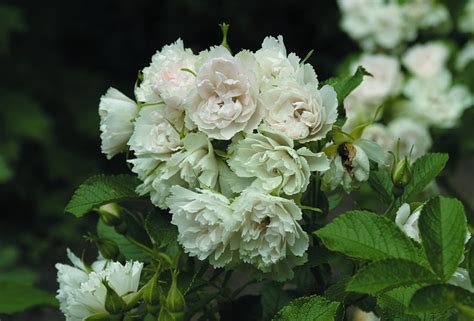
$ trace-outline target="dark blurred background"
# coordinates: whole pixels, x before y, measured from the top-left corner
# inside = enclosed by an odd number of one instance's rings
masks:
[[[82,237],[88,230],[93,230],[96,218],[92,216],[79,220],[62,212],[75,188],[88,177],[101,172],[110,173],[128,172],[122,155],[108,162],[100,152],[99,121],[97,112],[99,99],[110,85],[131,96],[137,71],[149,64],[152,55],[164,45],[173,42],[179,37],[196,52],[222,41],[218,23],[226,22],[231,25],[229,40],[234,51],[242,47],[257,51],[265,35],[283,35],[288,49],[303,57],[312,49],[316,50],[309,62],[313,64],[321,80],[332,76],[337,66],[348,53],[356,51],[358,47],[338,28],[339,14],[335,1],[207,1],[185,0],[155,1],[138,0],[70,1],[53,0],[37,1],[16,0],[0,2],[0,172],[0,196],[2,211],[0,222],[0,280],[16,278],[20,282],[33,282],[53,293],[57,287],[54,263],[65,261],[66,246],[80,254],[84,244]],[[63,320],[62,314],[46,309],[37,309],[31,312],[3,318],[3,320]]]

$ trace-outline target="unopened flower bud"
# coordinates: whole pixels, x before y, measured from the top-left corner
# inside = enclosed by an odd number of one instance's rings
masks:
[[[176,321],[175,319],[171,314],[171,313],[166,310],[166,308],[162,307],[159,314],[157,321]]]
[[[146,304],[147,304],[147,308],[150,313],[155,314],[158,312],[159,308],[158,308],[160,301],[160,297],[162,292],[158,282],[158,273],[155,273],[155,274],[150,280],[147,284],[145,289],[143,293],[143,298]]]
[[[177,273],[173,271],[172,276],[172,282],[166,298],[166,306],[169,312],[175,313],[176,312],[180,312],[184,311],[185,305],[185,301],[184,297],[180,291],[177,286]]]
[[[403,193],[403,189],[407,186],[410,181],[412,176],[411,171],[410,165],[408,157],[402,159],[394,162],[391,175],[392,181],[395,187],[395,194],[397,194],[397,191],[399,192],[398,194]]]
[[[112,315],[118,315],[122,313],[126,306],[126,304],[124,300],[118,295],[114,289],[110,287],[110,286],[106,280],[103,280],[102,282],[104,286],[105,286],[107,290],[105,302],[105,307],[106,311],[110,313]]]
[[[104,205],[100,207],[97,211],[100,216],[101,220],[107,225],[112,226],[116,226],[122,223],[122,221],[120,217],[120,210],[119,206],[115,203],[110,203]]]
[[[116,260],[120,254],[120,251],[117,244],[112,240],[104,238],[99,238],[96,243],[99,250],[102,255],[105,259]]]

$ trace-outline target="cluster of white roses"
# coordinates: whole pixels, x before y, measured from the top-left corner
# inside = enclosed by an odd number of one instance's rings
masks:
[[[127,262],[123,265],[120,263],[107,260],[100,258],[90,266],[88,266],[68,249],[67,253],[70,260],[73,265],[57,264],[59,288],[57,298],[60,303],[60,308],[66,317],[66,321],[81,321],[93,315],[98,316],[107,316],[106,304],[107,288],[104,282],[112,289],[127,303],[131,301],[138,290],[141,272],[143,267],[143,263],[131,261]]]
[[[359,125],[373,123],[364,130],[364,138],[375,141],[387,151],[396,151],[400,139],[400,152],[401,156],[411,154],[413,160],[427,152],[432,144],[430,128],[449,129],[457,125],[465,109],[473,106],[473,94],[465,84],[460,83],[455,74],[460,71],[474,60],[474,44],[470,41],[454,57],[455,51],[447,42],[434,40],[422,43],[415,43],[406,49],[405,43],[415,38],[416,32],[411,37],[404,39],[397,37],[397,31],[404,36],[412,35],[407,32],[402,32],[396,26],[402,13],[413,15],[418,25],[411,24],[407,17],[403,18],[403,26],[414,30],[426,21],[435,21],[432,15],[445,16],[451,25],[449,14],[442,5],[433,1],[405,1],[401,4],[391,1],[363,1],[341,0],[339,2],[343,15],[343,25],[354,22],[355,17],[363,13],[364,17],[360,22],[368,28],[366,21],[380,21],[379,15],[386,17],[385,26],[370,25],[374,34],[386,41],[390,40],[390,45],[379,41],[368,33],[360,34],[360,37],[353,34],[359,27],[350,25],[345,30],[358,41],[366,51],[352,61],[351,67],[354,71],[361,64],[373,77],[365,79],[362,84],[345,99],[344,104],[348,120],[344,129],[349,130]],[[474,15],[467,10],[474,2],[470,1],[465,10],[466,19],[473,22]],[[448,67],[450,59],[455,60],[456,71],[451,71]],[[384,49],[382,54],[377,49]],[[434,28],[436,24],[429,24]],[[367,46],[367,42],[374,45]],[[437,13],[446,11],[446,14]]]
[[[343,15],[341,23],[341,27],[345,31],[353,38],[360,43],[363,48],[367,50],[373,50],[376,48],[381,48],[391,50],[403,43],[415,39],[419,31],[428,29],[439,28],[450,28],[450,19],[448,9],[436,0],[411,0],[405,1],[383,0],[338,0]]]
[[[328,174],[326,187],[332,189],[342,184],[349,191],[352,184],[368,179],[369,163],[374,145],[362,139],[352,144],[330,145],[343,152],[323,153],[320,141],[326,138],[337,118],[337,94],[330,85],[320,86],[314,68],[293,53],[287,54],[281,35],[277,38],[267,37],[257,52],[243,50],[234,55],[224,46],[212,47],[196,55],[189,49],[185,49],[181,40],[165,47],[153,56],[151,64],[143,70],[142,77],[135,89],[137,103],[112,88],[102,97],[100,104],[102,150],[110,158],[122,151],[131,150],[136,158],[128,160],[143,183],[136,190],[142,195],[149,193],[153,204],[172,213],[172,223],[178,227],[179,241],[189,255],[208,260],[216,267],[238,262],[249,263],[264,272],[278,271],[282,275],[291,275],[291,267],[304,261],[309,240],[299,223],[303,219],[299,200],[308,187],[312,175]]]

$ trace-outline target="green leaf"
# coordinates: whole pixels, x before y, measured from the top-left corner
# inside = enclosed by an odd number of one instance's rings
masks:
[[[320,296],[312,296],[310,297],[303,297],[292,301],[279,312],[273,319],[273,321],[296,321],[294,320],[303,321],[334,321],[338,307],[341,304],[337,302],[332,302]]]
[[[385,290],[416,284],[419,284],[435,282],[438,278],[431,271],[413,262],[397,259],[386,259],[388,260],[378,261],[372,263],[358,271],[349,283],[346,289],[347,291],[370,294],[375,294]]]
[[[177,241],[178,237],[178,231],[176,226],[171,224],[169,219],[165,217],[166,213],[162,212],[151,212],[147,217],[145,223],[145,228],[150,238],[155,245],[171,257],[174,258],[178,257],[181,252],[181,248]]]
[[[158,247],[165,247],[177,241],[178,234],[177,227],[171,224],[169,219],[164,218],[165,213],[152,212],[146,217],[145,227],[149,236]]]
[[[9,281],[0,281],[0,313],[10,314],[22,311],[35,306],[45,305],[57,308],[58,306],[58,302],[53,294],[48,293],[42,290],[38,289],[31,285],[22,283],[17,283]]]
[[[431,285],[423,288],[417,291],[412,298],[410,304],[410,308],[412,311],[437,312],[435,313],[445,312],[450,309],[455,308],[463,314],[474,318],[474,294],[462,288],[447,284],[440,284],[436,285]]]
[[[316,232],[315,233],[330,250],[341,252],[346,255],[357,258],[369,260],[378,260],[392,258],[398,258],[416,262],[420,261],[419,254],[417,249],[412,241],[392,222],[386,218],[367,211],[350,211],[338,217],[332,222]]]
[[[0,53],[4,53],[8,49],[8,45],[11,37],[13,33],[25,31],[26,27],[21,10],[17,7],[3,4],[0,7]]]
[[[368,181],[371,188],[378,194],[382,201],[388,204],[392,203],[393,197],[393,185],[390,174],[387,170],[378,170],[376,171],[371,171],[370,176]]]
[[[118,245],[120,251],[128,261],[129,260],[150,261],[150,255],[146,253],[143,249],[127,240],[124,236],[117,233],[114,228],[106,225],[100,220],[97,226],[97,232],[99,237],[111,239],[113,241]]]
[[[76,191],[66,207],[65,211],[79,217],[83,216],[95,208],[108,203],[137,198],[138,196],[135,191],[136,187],[140,182],[136,177],[128,175],[117,175],[113,176],[97,175],[86,180]]]
[[[331,78],[322,84],[327,84],[332,86],[335,90],[337,94],[339,105],[342,105],[345,98],[362,83],[364,76],[373,76],[365,70],[362,66],[359,66],[353,75],[339,78]]]
[[[262,318],[263,321],[269,320],[289,302],[290,302],[293,297],[287,292],[282,289],[282,284],[271,282],[273,283],[268,283],[263,286],[261,294]]]
[[[444,168],[449,158],[448,154],[436,153],[428,153],[416,160],[413,165],[411,170],[412,174],[412,178],[409,184],[405,187],[405,191],[401,197],[402,202],[407,200],[412,199],[421,192],[434,180]]]
[[[343,277],[343,278],[339,280],[335,283],[328,287],[324,293],[324,296],[330,300],[334,301],[343,302],[348,295],[350,294],[346,289],[349,282],[351,280],[350,277]]]
[[[474,287],[474,244],[471,240],[471,243],[469,247],[469,249],[466,260],[467,262],[467,267],[471,283]]]
[[[0,183],[2,183],[6,182],[12,178],[13,174],[12,170],[3,157],[0,154]]]
[[[414,313],[409,310],[409,304],[415,292],[424,286],[414,285],[407,287],[401,287],[379,294],[377,298],[377,304],[384,312],[384,317],[387,317],[387,320],[400,321],[448,321],[451,313],[436,313],[436,314],[424,312],[420,313]]]
[[[433,270],[442,280],[447,281],[453,274],[460,262],[463,254],[467,231],[467,224],[463,206],[461,202],[455,199],[441,197],[437,197],[432,199],[423,207],[418,224],[423,246],[429,262]]]
[[[417,285],[412,285],[408,287],[402,287],[390,290],[386,292],[380,293],[377,297],[377,304],[384,310],[389,311],[400,314],[404,314],[408,312],[409,303],[415,292],[423,286]]]
[[[8,272],[0,272],[0,283],[3,282],[8,282],[19,283],[28,285],[32,285],[37,279],[37,274],[33,271],[27,268],[16,267],[15,269],[7,271]]]

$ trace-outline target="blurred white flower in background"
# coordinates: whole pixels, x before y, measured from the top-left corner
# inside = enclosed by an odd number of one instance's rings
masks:
[[[473,61],[474,61],[474,40],[472,40],[465,44],[465,45],[458,53],[458,55],[456,59],[456,67],[459,71],[466,67]]]
[[[439,74],[435,79],[426,80],[421,78],[413,78],[408,81],[404,89],[404,93],[409,99],[405,107],[401,112],[406,116],[423,123],[428,126],[433,126],[441,128],[451,128],[456,125],[465,109],[472,106],[472,95],[467,87],[461,84],[452,84],[452,77],[448,72]]]
[[[439,42],[431,42],[423,44],[418,44],[410,48],[404,55],[402,59],[404,65],[410,72],[416,76],[424,78],[430,78],[445,70],[447,60],[449,56],[449,49],[443,44]]]
[[[396,152],[398,147],[399,146],[400,157],[411,155],[410,159],[414,160],[425,154],[428,151],[432,144],[432,140],[428,130],[425,126],[409,118],[396,118],[387,125],[388,133],[392,140],[392,144],[388,151]],[[398,144],[398,140],[400,140],[399,145]]]
[[[382,54],[363,54],[359,59],[352,63],[350,72],[354,72],[358,66],[362,66],[373,76],[366,76],[361,83],[352,93],[348,95],[344,101],[344,106],[348,120],[345,128],[351,128],[364,123],[372,121],[378,108],[385,100],[398,94],[402,87],[402,76],[398,60],[394,57]]]
[[[468,33],[474,34],[474,0],[468,0],[465,6],[460,18],[459,19],[458,26],[459,30],[463,32]]]

